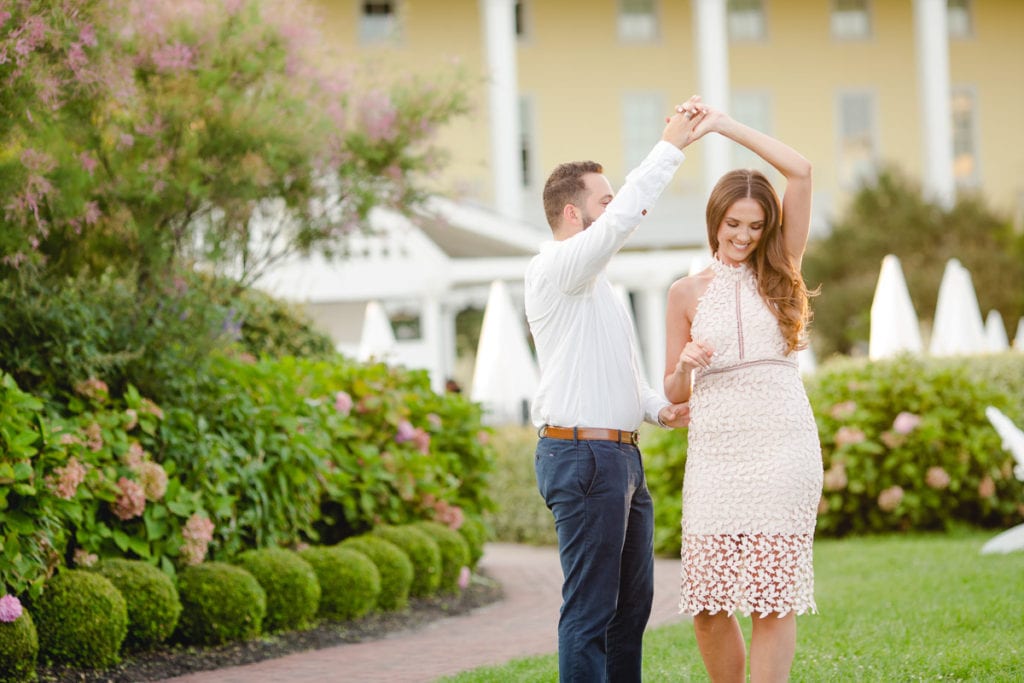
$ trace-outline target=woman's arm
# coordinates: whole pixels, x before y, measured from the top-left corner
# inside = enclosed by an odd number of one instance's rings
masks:
[[[711,132],[717,132],[751,150],[779,171],[787,181],[782,200],[782,225],[784,244],[796,267],[800,266],[809,235],[812,197],[812,165],[803,155],[779,140],[736,121],[721,111],[709,107],[705,116],[694,131],[698,136]]]
[[[667,299],[666,322],[666,348],[664,378],[664,390],[666,398],[673,403],[682,403],[689,400],[692,387],[692,371],[697,367],[707,367],[710,363],[713,350],[692,340],[691,335],[692,317],[700,294],[706,286],[696,275],[679,279],[670,287]]]

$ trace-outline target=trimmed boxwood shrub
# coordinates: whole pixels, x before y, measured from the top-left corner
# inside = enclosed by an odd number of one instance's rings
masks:
[[[432,521],[417,521],[413,526],[427,533],[438,545],[441,552],[442,568],[439,590],[443,592],[458,592],[459,588],[458,583],[463,567],[468,568],[469,562],[469,547],[465,539],[456,531],[440,523]]]
[[[168,575],[144,561],[123,559],[105,559],[92,569],[111,581],[125,599],[127,608],[128,626],[124,647],[131,650],[148,649],[162,642],[171,636],[177,624],[182,608],[174,582]]]
[[[414,570],[413,580],[410,589],[410,597],[424,597],[434,595],[439,588],[442,571],[441,551],[436,541],[426,533],[410,524],[398,526],[382,526],[374,528],[373,533],[395,544],[410,557]]]
[[[266,610],[266,595],[256,578],[243,568],[220,562],[208,562],[186,568],[178,574],[178,592],[183,607],[175,638],[183,643],[199,645],[215,645],[233,641],[247,640],[259,635]]]
[[[469,565],[471,569],[475,569],[484,552],[484,547],[487,540],[487,528],[483,520],[479,517],[467,515],[460,526],[457,531],[463,536],[467,543],[469,552]]]
[[[39,647],[37,633],[34,623],[27,609],[23,609],[21,616],[12,622],[0,622],[0,683],[20,683],[36,680],[36,665]]]
[[[312,566],[295,551],[279,548],[266,548],[246,552],[238,557],[236,563],[251,573],[264,589],[267,599],[264,632],[269,633],[278,631],[300,629],[308,626],[317,615],[321,594],[321,588],[317,575]]]
[[[356,551],[365,555],[373,561],[379,572],[381,579],[381,590],[376,606],[379,610],[390,611],[404,609],[408,604],[409,591],[413,580],[413,565],[407,554],[394,544],[380,537],[368,534],[347,538],[339,546]]]
[[[128,617],[125,599],[111,581],[98,573],[82,570],[64,570],[46,582],[42,595],[30,604],[38,633],[40,658],[45,662],[89,668],[105,668],[119,662],[119,651],[127,632]]]
[[[377,602],[381,591],[381,578],[376,566],[368,557],[356,551],[338,546],[314,546],[301,551],[300,555],[313,567],[321,585],[321,597],[318,615],[324,618],[342,620],[356,619],[368,613]]]

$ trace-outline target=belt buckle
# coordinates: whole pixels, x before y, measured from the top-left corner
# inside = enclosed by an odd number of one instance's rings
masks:
[[[629,443],[635,446],[638,444],[638,440],[639,436],[637,431],[628,432],[629,436]]]

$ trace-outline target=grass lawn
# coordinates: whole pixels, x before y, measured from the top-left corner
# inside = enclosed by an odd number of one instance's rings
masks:
[[[900,535],[815,542],[816,594],[819,614],[798,617],[798,642],[791,682],[988,681],[1024,681],[1024,551],[1005,555],[979,555],[980,546],[995,532],[961,532],[949,535]],[[645,635],[644,679],[651,682],[707,681],[689,622],[652,630]],[[451,683],[521,683],[557,681],[557,660],[554,655],[515,660],[504,666],[482,668],[441,680]],[[740,618],[749,642],[750,619]]]

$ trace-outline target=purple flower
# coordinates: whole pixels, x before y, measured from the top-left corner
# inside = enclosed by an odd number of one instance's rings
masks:
[[[406,420],[403,420],[399,422],[396,434],[394,438],[396,443],[404,443],[413,440],[416,436],[416,431],[412,424]]]
[[[15,621],[22,615],[22,606],[17,597],[10,595],[5,595],[0,598],[0,622],[10,623]]]

